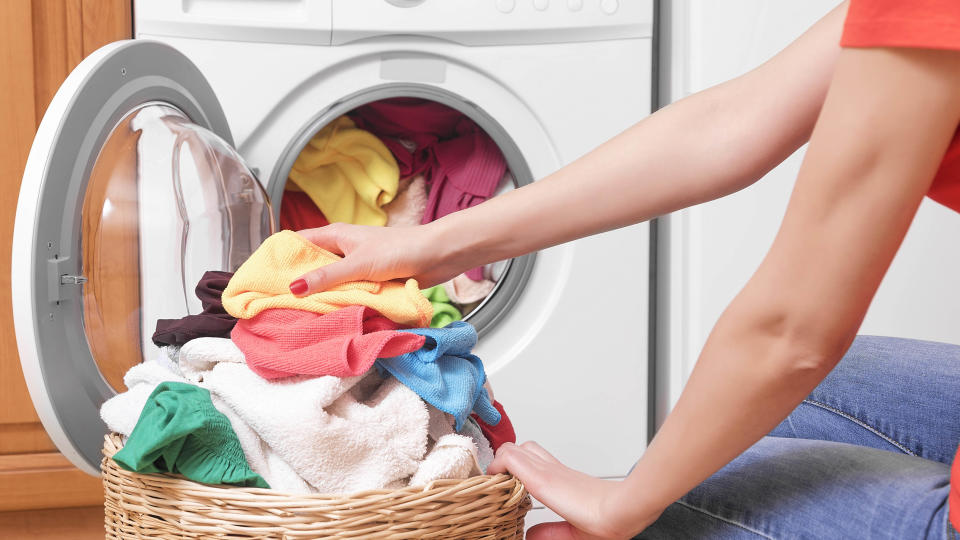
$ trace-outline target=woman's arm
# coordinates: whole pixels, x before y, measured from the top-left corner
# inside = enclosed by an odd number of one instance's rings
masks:
[[[636,223],[739,190],[757,180],[807,141],[822,104],[839,49],[837,45],[846,8],[842,4],[768,62],[745,75],[686,98],[659,111],[574,162],[543,179],[469,209],[450,214],[426,226],[401,229],[363,227],[341,224],[301,232],[320,246],[347,256],[344,260],[305,275],[310,293],[347,280],[416,277],[424,287],[441,282],[471,267],[519,255],[589,235]],[[561,210],[586,206],[597,211],[570,213]]]
[[[540,447],[505,447],[489,469],[494,472],[506,469],[518,475],[537,498],[582,529],[601,536],[624,537],[642,530],[666,507],[761,438],[787,416],[831,370],[852,342],[873,296],[933,178],[960,119],[960,52],[900,49],[844,49],[841,55],[783,222],[772,247],[756,273],[719,319],[677,404],[627,480],[619,484],[580,477],[553,460]],[[551,526],[565,534],[580,535],[566,524]]]

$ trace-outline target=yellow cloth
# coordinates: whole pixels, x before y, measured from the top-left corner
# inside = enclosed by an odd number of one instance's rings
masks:
[[[354,122],[345,115],[327,125],[315,135],[297,157],[289,174],[290,181],[309,196],[329,221],[381,226],[386,225],[387,215],[381,207],[393,200],[398,191],[399,169],[395,159],[387,147],[372,133],[356,128]]]
[[[289,284],[307,272],[336,261],[342,258],[317,246],[295,232],[284,230],[269,237],[235,273],[222,294],[223,307],[230,315],[242,319],[252,318],[263,310],[277,308],[296,309],[325,314],[350,305],[363,305],[373,308],[384,316],[400,324],[423,328],[430,324],[433,314],[432,305],[420,291],[416,280],[410,278],[404,283],[392,281],[383,282],[357,281],[345,283],[328,290],[300,298],[289,292]]]

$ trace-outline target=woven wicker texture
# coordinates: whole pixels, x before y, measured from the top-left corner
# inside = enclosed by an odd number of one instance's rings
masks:
[[[510,475],[484,475],[462,480],[439,480],[425,487],[367,491],[347,497],[284,494],[273,490],[200,484],[175,475],[139,474],[120,469],[110,457],[123,446],[118,434],[110,434],[105,438],[104,455],[101,466],[105,495],[105,526],[107,539],[149,538],[154,539],[192,539],[196,538],[243,539],[357,538],[372,539],[522,539],[524,518],[530,507],[530,498],[520,482]]]

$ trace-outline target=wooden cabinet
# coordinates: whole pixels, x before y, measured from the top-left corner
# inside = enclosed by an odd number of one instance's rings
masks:
[[[0,158],[0,511],[59,508],[102,504],[102,490],[99,480],[76,469],[58,453],[39,423],[22,376],[14,333],[10,295],[10,249],[20,181],[34,134],[48,104],[65,77],[85,56],[106,43],[132,37],[131,0],[1,0],[0,5]]]

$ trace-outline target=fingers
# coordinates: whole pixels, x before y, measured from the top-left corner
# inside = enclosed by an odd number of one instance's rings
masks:
[[[339,243],[339,239],[343,232],[340,223],[334,223],[323,227],[298,231],[297,233],[316,245],[335,254],[344,255]]]
[[[305,274],[290,284],[290,291],[297,296],[304,296],[318,292],[322,292],[342,283],[362,279],[358,271],[355,259],[346,258],[319,268]]]
[[[497,449],[494,460],[490,464],[487,469],[488,474],[510,473],[520,477],[518,463],[519,461],[528,459],[523,450],[518,446],[512,443],[506,442]]]
[[[527,540],[587,540],[595,537],[593,537],[585,534],[574,527],[565,521],[562,522],[552,522],[542,523],[534,526],[529,529],[526,536]]]
[[[519,445],[525,450],[537,456],[546,462],[559,465],[561,464],[561,462],[537,443],[534,441],[527,441]]]

